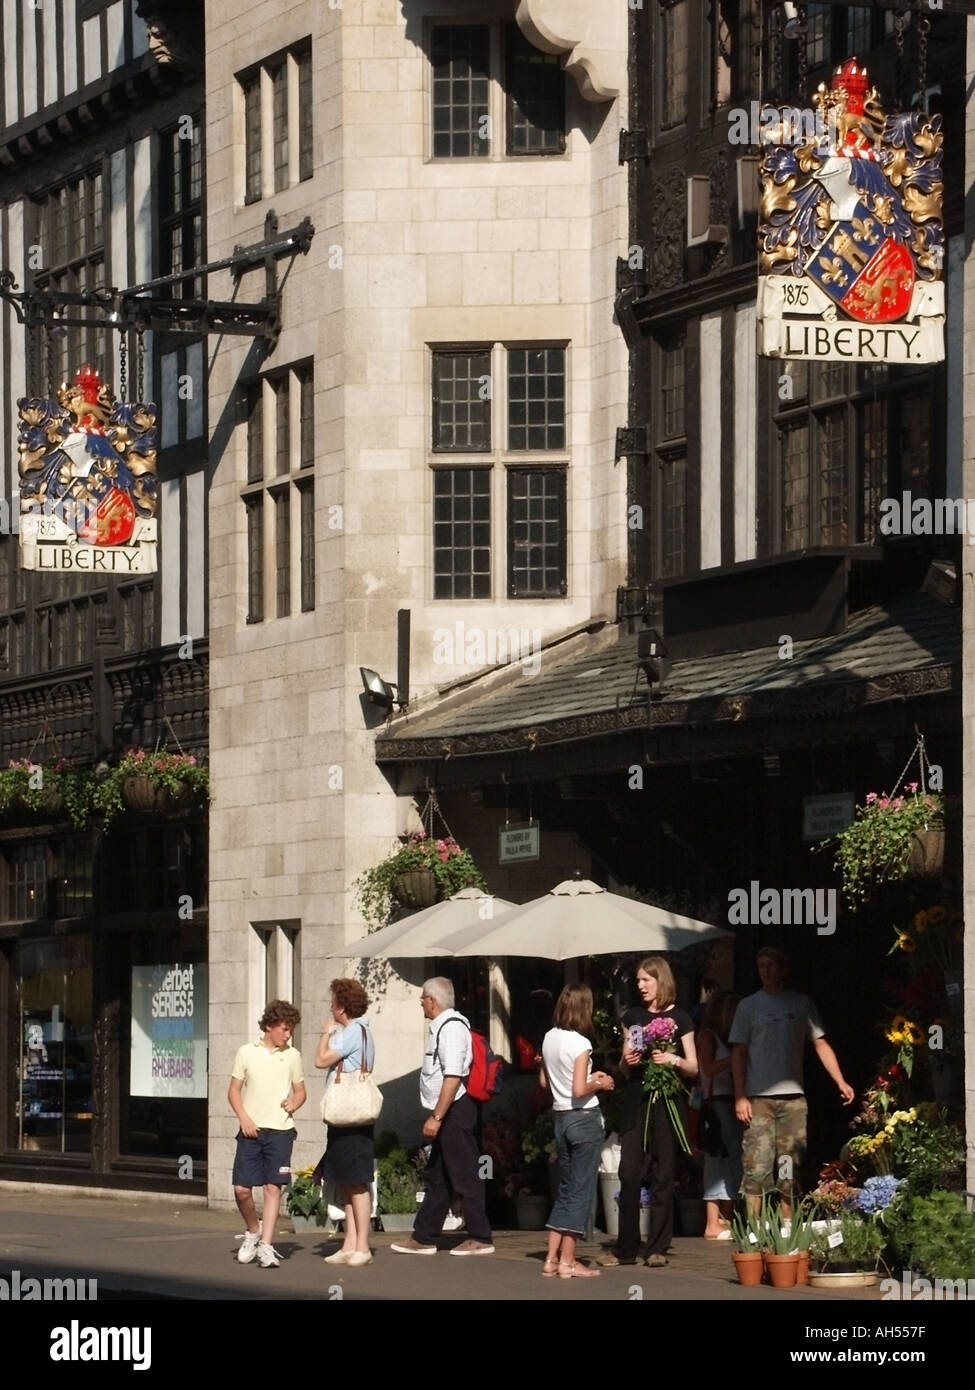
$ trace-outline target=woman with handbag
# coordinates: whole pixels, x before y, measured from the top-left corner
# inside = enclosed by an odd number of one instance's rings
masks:
[[[361,984],[351,979],[334,979],[331,984],[331,1018],[323,1028],[316,1051],[315,1067],[328,1070],[322,1112],[328,1126],[327,1149],[316,1170],[316,1179],[336,1183],[345,1212],[344,1239],[340,1250],[324,1258],[327,1263],[359,1267],[372,1262],[369,1241],[371,1226],[371,1187],[375,1172],[374,1123],[337,1123],[328,1113],[339,1114],[337,1084],[353,1103],[360,1089],[359,1075],[374,1070],[374,1044],[364,1015],[370,1001]]]
[[[732,1215],[742,1177],[741,1146],[743,1128],[734,1113],[734,1086],[731,1071],[731,1053],[728,1036],[739,1000],[737,995],[722,989],[710,997],[705,1007],[697,1037],[697,1050],[703,1100],[702,1117],[709,1111],[708,1132],[716,1128],[718,1143],[708,1142],[705,1151],[703,1180],[706,1211],[705,1239],[731,1240],[728,1220]]]

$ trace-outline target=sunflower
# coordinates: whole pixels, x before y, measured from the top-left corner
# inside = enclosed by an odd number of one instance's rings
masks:
[[[924,931],[928,923],[928,913],[924,910],[920,910],[915,915],[912,922],[913,927],[918,931]]]
[[[905,1028],[906,1040],[916,1046],[923,1045],[926,1040],[926,1035],[919,1025],[913,1022],[908,1022]]]
[[[902,933],[898,935],[898,945],[900,949],[906,953],[913,953],[916,949],[916,943],[908,934]]]
[[[928,910],[927,917],[927,921],[929,925],[936,925],[944,921],[948,914],[945,906],[939,904],[932,907]]]

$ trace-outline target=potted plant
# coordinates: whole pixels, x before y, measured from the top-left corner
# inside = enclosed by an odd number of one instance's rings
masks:
[[[614,1239],[618,1238],[619,1230],[619,1207],[620,1189],[618,1173],[600,1173],[600,1183],[606,1234]],[[645,1241],[649,1238],[649,1221],[651,1194],[649,1187],[641,1187],[640,1195],[639,1227],[641,1239]]]
[[[543,1230],[551,1207],[552,1169],[557,1166],[557,1147],[554,1129],[554,1113],[548,1106],[539,1112],[534,1121],[522,1136],[521,1147],[526,1169],[522,1176],[521,1187],[515,1192],[516,1223],[518,1230]]]
[[[761,1233],[759,1238],[765,1270],[772,1286],[778,1288],[790,1288],[796,1285],[799,1259],[798,1247],[793,1234],[793,1221],[783,1224],[778,1208],[767,1194],[763,1199],[760,1220]]]
[[[435,838],[420,831],[402,839],[394,852],[359,876],[353,885],[358,909],[369,927],[375,929],[388,921],[394,900],[411,909],[426,907],[469,886],[486,891],[487,885],[469,852],[461,848],[452,837]]]
[[[873,1216],[865,1216],[853,1210],[845,1210],[834,1225],[834,1229],[826,1234],[817,1232],[810,1246],[810,1253],[815,1268],[811,1268],[810,1283],[813,1287],[842,1288],[875,1286],[878,1281],[877,1267],[888,1240],[884,1225]]]
[[[416,1169],[408,1153],[397,1141],[396,1145],[377,1155],[376,1163],[378,1210],[385,1231],[412,1231],[418,1206],[417,1194],[418,1182]]]
[[[731,1230],[733,1248],[732,1255],[739,1283],[745,1286],[757,1286],[761,1284],[764,1271],[763,1257],[760,1242],[761,1236],[759,1215],[746,1207],[736,1211],[732,1219]]]
[[[7,767],[0,770],[0,816],[14,818],[26,814],[32,818],[42,817],[50,820],[67,818],[75,829],[82,830],[89,824],[92,805],[91,776],[87,771],[71,768],[63,758],[45,766],[25,758],[11,761]]]
[[[286,1210],[296,1232],[314,1230],[326,1226],[328,1218],[323,1185],[313,1180],[314,1168],[308,1167],[293,1172],[291,1181],[286,1190]]]
[[[193,756],[182,753],[171,753],[164,749],[149,753],[146,749],[129,748],[117,763],[98,779],[94,791],[94,806],[102,815],[105,828],[125,809],[145,813],[171,813],[195,801],[207,802],[209,794],[209,770]]]
[[[822,842],[820,848],[831,845],[835,848],[837,864],[843,878],[843,892],[853,912],[869,898],[876,885],[900,880],[910,873],[934,874],[940,872],[943,855],[944,831],[944,806],[942,797],[935,793],[920,791],[917,783],[909,783],[901,795],[891,796],[869,792],[864,805],[857,807],[853,823],[838,835]]]

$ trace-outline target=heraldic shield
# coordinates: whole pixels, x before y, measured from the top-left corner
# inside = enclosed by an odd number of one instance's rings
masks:
[[[78,372],[72,385],[62,385],[56,400],[37,398],[19,400],[20,533],[24,568],[121,575],[156,571],[157,502],[155,405],[118,402],[94,370],[87,365]]]
[[[940,117],[917,112],[885,117],[865,70],[852,58],[835,70],[828,92],[822,83],[816,95],[816,126],[793,145],[778,143],[789,124],[784,120],[766,131],[767,147],[761,165],[762,190],[759,298],[760,352],[773,357],[918,363],[944,358],[944,318],[941,144]]]

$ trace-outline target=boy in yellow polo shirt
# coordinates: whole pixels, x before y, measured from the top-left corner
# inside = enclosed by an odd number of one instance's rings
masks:
[[[227,1098],[240,1123],[232,1178],[236,1202],[247,1226],[237,1258],[240,1263],[258,1262],[261,1268],[277,1267],[281,1262],[272,1245],[280,1203],[281,1189],[291,1178],[291,1154],[296,1131],[292,1114],[307,1100],[300,1053],[289,1044],[301,1013],[288,1001],[276,1000],[268,1004],[259,1023],[263,1036],[259,1041],[244,1044],[236,1054]],[[261,1184],[264,1194],[262,1222],[259,1226],[252,1189]]]

